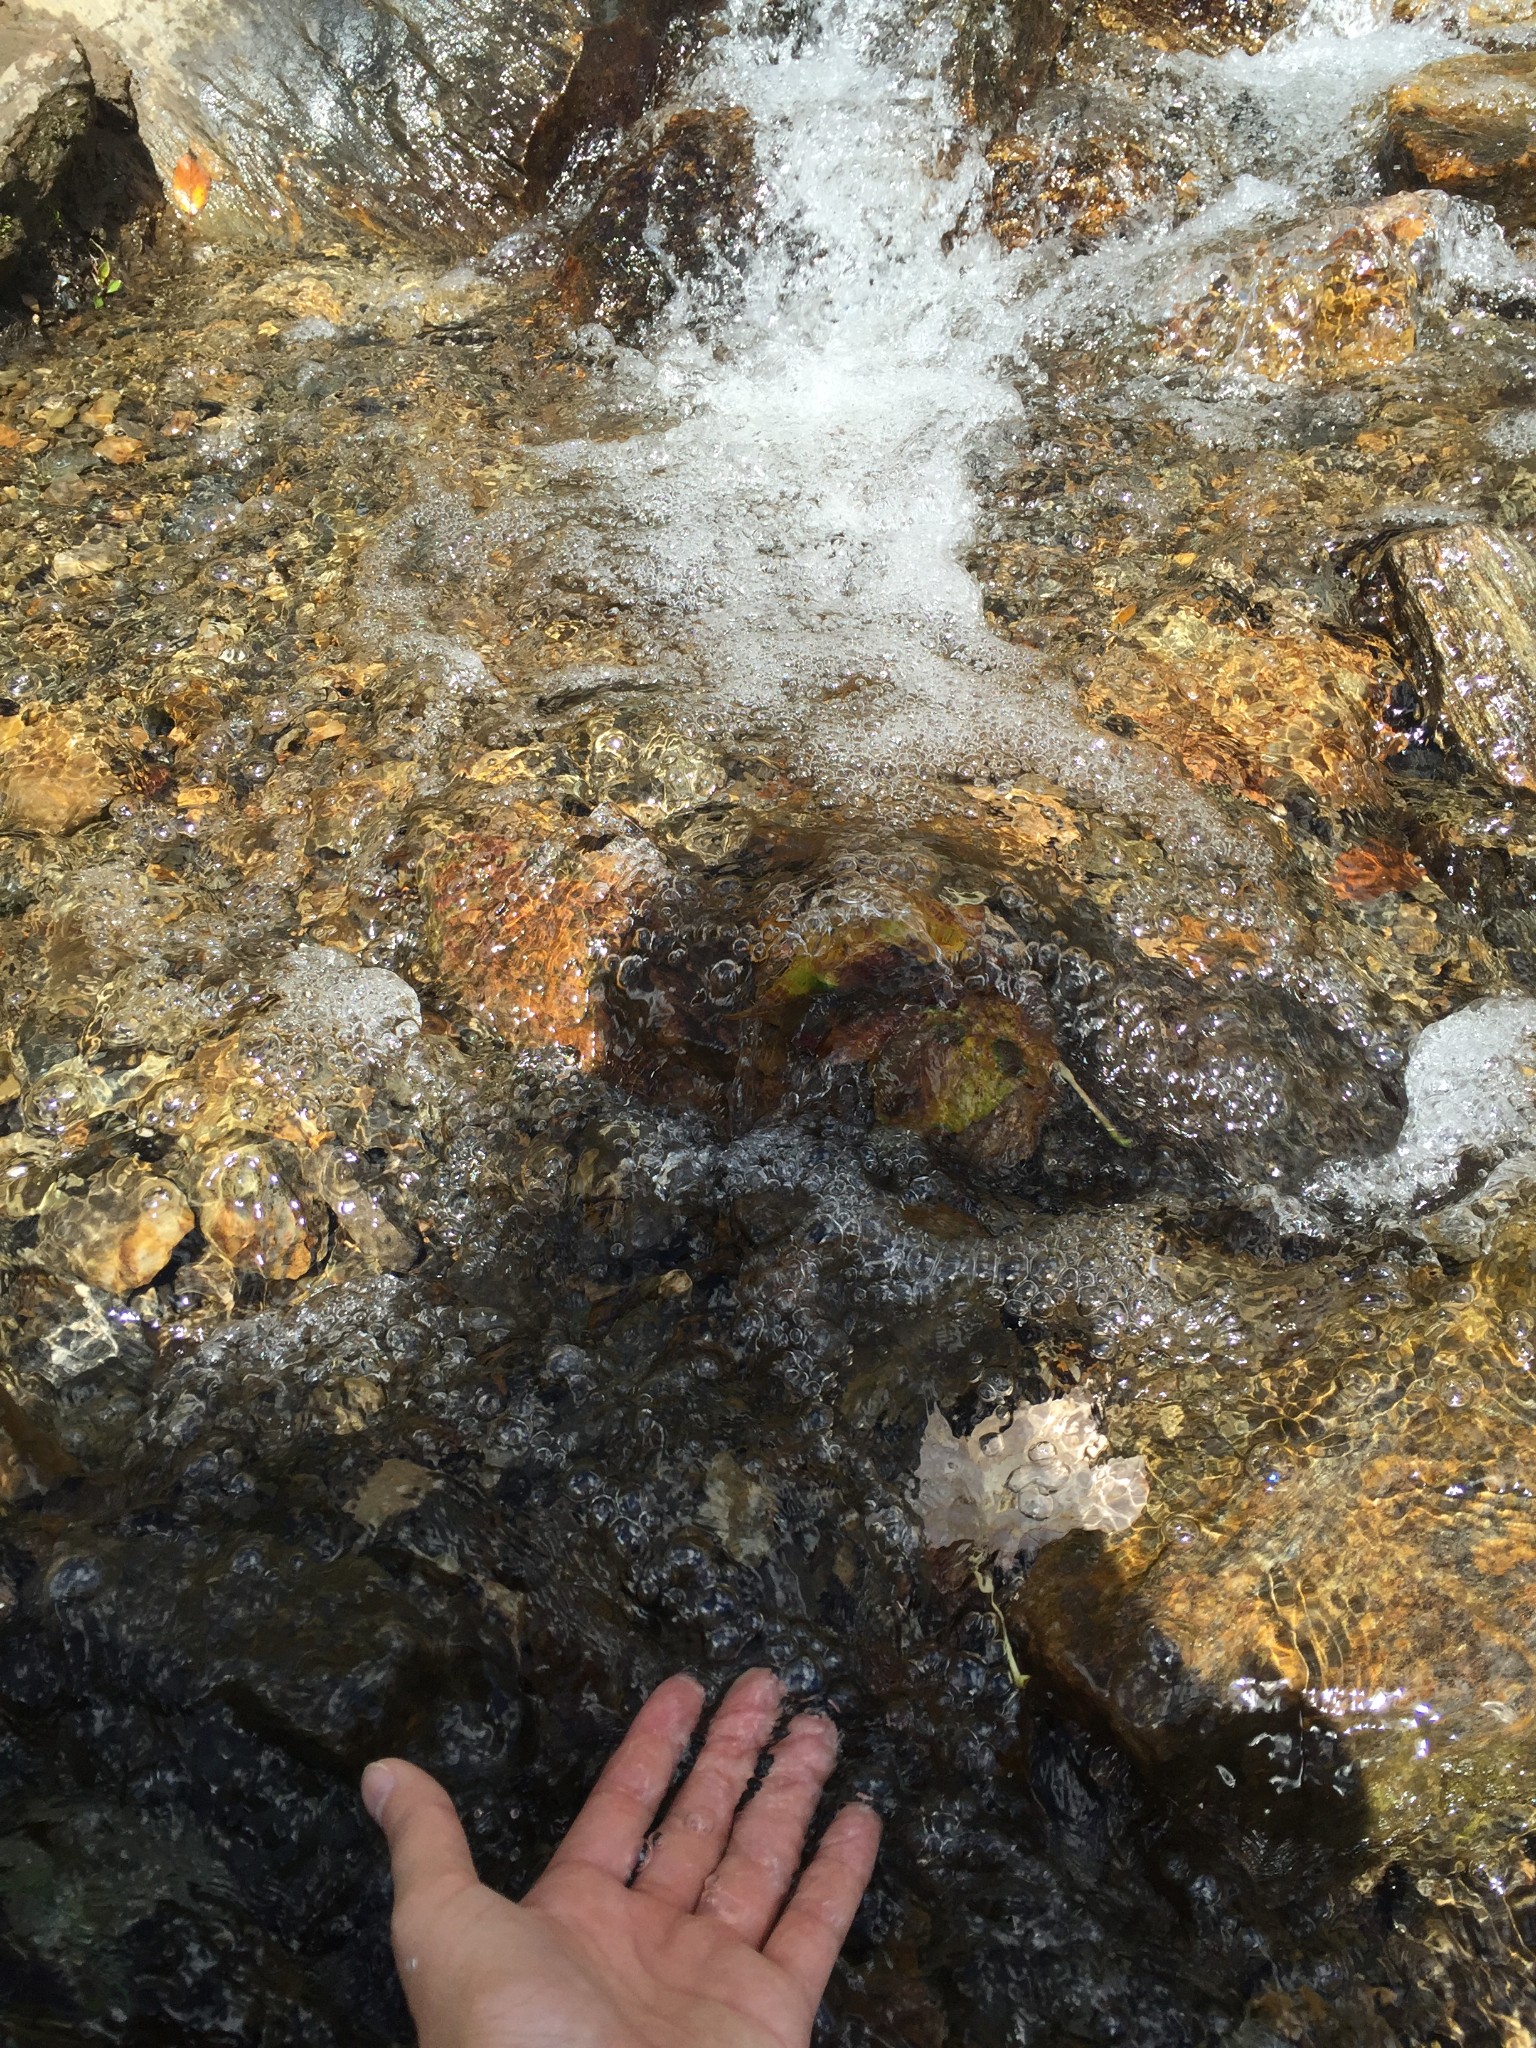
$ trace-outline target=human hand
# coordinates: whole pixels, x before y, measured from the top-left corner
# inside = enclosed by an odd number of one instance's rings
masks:
[[[734,1682],[712,1720],[702,1750],[654,1836],[649,1832],[702,1711],[704,1690],[686,1675],[669,1678],[647,1700],[543,1875],[518,1905],[478,1883],[464,1833],[448,1795],[427,1773],[398,1759],[371,1764],[363,1777],[363,1801],[386,1835],[395,1882],[392,1945],[422,2048],[806,2048],[821,1995],[873,1869],[881,1823],[866,1806],[846,1806],[835,1816],[808,1867],[799,1872],[805,1835],[836,1756],[836,1730],[822,1715],[799,1714],[772,1751],[767,1778],[737,1813],[777,1718],[782,1689],[771,1672],[756,1669]]]

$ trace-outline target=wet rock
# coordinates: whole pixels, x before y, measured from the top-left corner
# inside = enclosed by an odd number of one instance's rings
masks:
[[[1170,200],[1169,212],[1186,213],[1197,203],[1199,182],[1187,150],[1182,156],[1147,122],[1127,113],[1120,103],[1089,93],[1056,89],[1040,94],[1020,131],[997,139],[986,152],[993,177],[985,211],[989,226],[1006,247],[1017,248],[1060,234],[1074,250],[1084,250],[1129,222],[1134,213],[1142,224],[1154,202]]]
[[[314,1232],[302,1202],[271,1149],[254,1144],[239,1144],[217,1149],[196,1163],[193,1193],[201,1232],[234,1267],[244,1266],[278,1280],[296,1279],[310,1270]]]
[[[953,1009],[873,1011],[831,1030],[824,1048],[831,1059],[869,1062],[875,1113],[881,1122],[922,1132],[974,1168],[997,1172],[1032,1158],[1053,1100],[1057,1052],[1047,1012],[1031,1019],[1019,1006],[998,995],[966,994]]]
[[[1047,78],[1071,31],[1075,11],[1069,0],[965,0],[957,11],[955,41],[951,58],[952,73],[964,111],[971,120],[984,128],[1008,127]]]
[[[755,173],[750,119],[742,109],[687,111],[671,116],[656,142],[640,160],[614,173],[573,233],[561,280],[561,295],[576,320],[596,320],[625,342],[672,298],[682,281],[711,284],[718,295],[739,272],[750,240],[755,211]]]
[[[88,1183],[78,1194],[71,1194],[59,1183],[42,1206],[38,1244],[39,1257],[55,1271],[68,1272],[106,1293],[125,1295],[148,1285],[164,1270],[178,1244],[194,1227],[195,1215],[179,1187],[130,1161],[121,1161]]]
[[[872,990],[890,995],[922,987],[935,969],[944,970],[971,949],[983,929],[984,917],[975,905],[949,903],[922,888],[919,876],[907,882],[879,873],[877,861],[852,854],[842,857],[843,874],[808,888],[783,883],[767,891],[758,913],[769,957],[760,982],[760,1003],[772,1007],[791,1006],[831,993],[850,995]]]
[[[312,1182],[332,1211],[338,1233],[361,1257],[365,1271],[388,1273],[407,1272],[420,1255],[420,1241],[399,1226],[390,1214],[379,1190],[362,1184],[356,1154],[345,1147],[330,1145],[323,1147],[310,1164]]]
[[[771,1490],[740,1465],[730,1452],[722,1451],[709,1462],[699,1519],[714,1531],[731,1556],[744,1565],[758,1565],[773,1555],[776,1503]]]
[[[1095,0],[1094,10],[1101,25],[1116,33],[1136,35],[1159,50],[1174,51],[1188,49],[1213,54],[1232,49],[1256,51],[1297,12],[1293,0],[1153,0],[1150,5],[1144,0]]]
[[[1236,368],[1276,381],[1305,376],[1325,383],[1388,368],[1413,354],[1427,293],[1435,278],[1440,225],[1446,200],[1430,195],[1401,195],[1322,219],[1204,263],[1204,289],[1177,309],[1158,342],[1163,352],[1185,361]]]
[[[1330,811],[1382,801],[1386,793],[1381,764],[1404,743],[1385,723],[1384,711],[1396,674],[1377,654],[1301,624],[1272,631],[1222,623],[1208,607],[1173,606],[1139,624],[1092,669],[1083,700],[1089,713],[1119,729],[1129,727],[1171,755],[1190,779],[1273,800],[1303,792]]]
[[[424,332],[454,332],[468,327],[502,296],[497,286],[480,277],[468,264],[438,274],[395,265],[362,277],[333,263],[288,265],[265,280],[255,295],[258,303],[286,316],[295,323],[287,332],[323,340],[335,329],[354,334],[381,335],[399,343],[411,340]]]
[[[1381,561],[1390,589],[1389,613],[1404,650],[1423,679],[1429,706],[1480,774],[1514,789],[1536,789],[1536,560],[1516,536],[1468,523],[1399,536],[1382,550]]]
[[[1018,1605],[1040,1658],[1069,1686],[1093,1699],[1137,1754],[1162,1772],[1188,1766],[1209,1783],[1219,1762],[1230,1797],[1208,1786],[1226,1825],[1312,1833],[1355,1803],[1375,1866],[1393,1853],[1494,1855],[1536,1812],[1536,1663],[1528,1647],[1536,1597],[1536,1520],[1521,1475],[1536,1451],[1536,1426],[1525,1390],[1532,1225],[1525,1211],[1461,1285],[1433,1268],[1379,1268],[1352,1309],[1313,1322],[1305,1309],[1305,1283],[1255,1271],[1275,1326],[1267,1344],[1244,1339],[1225,1368],[1168,1378],[1151,1358],[1120,1383],[1135,1390],[1113,1442],[1144,1445],[1153,1480],[1149,1520],[1119,1537],[1076,1537],[1041,1555]],[[1369,1298],[1367,1330],[1350,1326]]]
[[[428,859],[424,881],[431,950],[444,995],[510,1046],[561,1046],[587,1065],[598,1060],[606,1042],[605,1011],[597,986],[604,969],[666,871],[661,857],[645,838],[618,836],[602,844],[583,843],[557,811],[517,799],[495,813],[495,829],[448,841]]]
[[[0,830],[54,835],[70,833],[103,814],[121,788],[93,735],[66,715],[45,713],[33,718],[16,715],[0,719]]]
[[[58,1147],[48,1139],[26,1132],[18,1132],[0,1139],[0,1215],[14,1222],[36,1215],[52,1181],[52,1170],[58,1158]]]
[[[1388,102],[1388,132],[1394,161],[1409,180],[1490,204],[1506,227],[1517,228],[1536,223],[1536,51],[1511,50],[1496,53],[1472,52],[1430,64],[1392,92]]]
[[[74,0],[69,16],[120,56],[132,74],[141,131],[163,181],[190,151],[211,177],[201,220],[214,230],[277,238],[311,226],[334,234],[339,223],[381,223],[409,233],[483,234],[499,220],[509,224],[524,191],[524,158],[536,122],[568,83],[582,47],[586,13],[566,0],[479,0],[454,8],[429,0],[389,8],[369,0],[266,0],[254,9],[224,0],[124,8],[118,0]]]
[[[103,541],[83,545],[72,550],[61,550],[53,556],[51,566],[54,576],[61,581],[79,580],[107,575],[122,564],[124,552],[120,542]]]

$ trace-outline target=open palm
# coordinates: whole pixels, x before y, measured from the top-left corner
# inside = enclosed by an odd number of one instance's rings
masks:
[[[796,1884],[806,1832],[836,1755],[836,1732],[823,1716],[800,1714],[768,1755],[766,1778],[745,1805],[740,1804],[775,1726],[782,1691],[771,1673],[754,1670],[735,1682],[710,1724],[707,1739],[654,1837],[649,1833],[702,1711],[703,1691],[690,1677],[668,1679],[647,1701],[544,1874],[519,1905],[480,1885],[452,1802],[434,1779],[408,1763],[389,1759],[365,1773],[364,1798],[388,1838],[395,1888],[394,1953],[424,2048],[806,2048],[821,1994],[873,1867],[880,1823],[866,1807],[845,1807]]]

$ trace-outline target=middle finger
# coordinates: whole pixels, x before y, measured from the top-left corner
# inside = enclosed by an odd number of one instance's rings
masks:
[[[782,1695],[782,1685],[771,1671],[753,1670],[734,1682],[713,1718],[700,1754],[670,1806],[635,1882],[633,1889],[664,1900],[686,1912],[693,1911],[704,1885],[725,1849],[736,1809],[772,1732]]]

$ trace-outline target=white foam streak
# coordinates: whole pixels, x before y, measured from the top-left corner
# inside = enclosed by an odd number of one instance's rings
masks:
[[[1419,1206],[1442,1200],[1452,1191],[1464,1161],[1473,1155],[1486,1166],[1532,1146],[1536,1138],[1536,999],[1521,994],[1485,997],[1425,1027],[1410,1058],[1405,1077],[1409,1111],[1395,1148],[1381,1158],[1334,1164],[1321,1173],[1307,1192],[1360,1215],[1407,1214]]]
[[[987,235],[950,235],[977,200],[985,168],[973,147],[957,145],[953,113],[938,77],[942,42],[905,33],[899,73],[880,58],[881,38],[895,31],[878,4],[830,9],[822,33],[798,53],[770,46],[736,23],[694,93],[721,105],[746,105],[753,116],[768,228],[748,272],[739,309],[699,331],[699,305],[683,299],[656,351],[657,393],[678,410],[667,433],[609,445],[601,460],[645,541],[638,578],[684,619],[697,677],[730,725],[816,733],[848,770],[985,753],[1005,728],[1015,751],[1039,712],[1023,661],[985,628],[978,588],[962,564],[975,510],[964,457],[968,437],[1019,413],[1019,398],[997,364],[1017,338],[1013,264]],[[1058,717],[1057,761],[1086,739]]]

